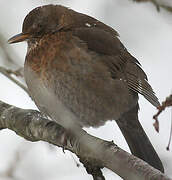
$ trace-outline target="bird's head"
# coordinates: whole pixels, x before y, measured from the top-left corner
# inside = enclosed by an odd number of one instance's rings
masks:
[[[68,8],[60,5],[44,5],[46,6],[41,6],[34,9],[25,17],[23,24],[22,33],[19,34],[14,36],[7,41],[10,43],[14,43],[21,42],[27,40],[32,40],[41,38],[44,35],[54,33],[60,31],[73,30],[76,28],[93,28],[95,27],[103,30],[110,33],[114,36],[118,36],[118,33],[112,28],[91,17],[81,13],[79,13]]]
[[[58,5],[47,5],[45,6],[41,6],[34,9],[26,16],[24,20],[22,29],[22,33],[18,34],[14,36],[7,41],[10,43],[15,43],[24,41],[30,39],[34,38],[38,38],[46,34],[50,33],[54,33],[61,30],[62,29],[69,28],[72,23],[72,17],[71,19],[72,14],[75,14],[75,11],[73,11],[65,7]]]

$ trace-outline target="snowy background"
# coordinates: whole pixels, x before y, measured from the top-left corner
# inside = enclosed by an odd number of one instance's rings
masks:
[[[51,3],[58,4],[62,4],[75,10],[92,16],[111,26],[119,32],[121,40],[128,50],[133,55],[139,60],[148,76],[150,82],[161,102],[171,93],[172,89],[172,20],[172,14],[164,10],[158,13],[153,5],[149,3],[134,3],[128,0],[88,0],[84,1],[80,0],[61,1],[39,0],[35,1],[31,0],[0,0],[0,32],[4,37],[4,45],[8,48],[12,48],[18,56],[15,61],[23,66],[26,50],[26,44],[22,43],[11,46],[6,43],[7,39],[21,31],[22,23],[24,18],[30,10],[38,6]],[[26,180],[38,179],[47,180],[64,180],[75,179],[90,180],[93,178],[88,175],[82,165],[78,168],[75,161],[79,161],[76,157],[67,151],[63,153],[61,148],[57,148],[48,144],[43,142],[31,143],[18,136],[14,132],[7,130],[2,130],[0,133],[0,179],[5,180],[9,179]],[[140,120],[144,128],[161,159],[164,165],[166,174],[172,177],[172,144],[171,151],[166,151],[166,147],[168,142],[171,123],[171,119],[170,109],[165,111],[159,118],[160,122],[160,132],[158,135],[152,126],[153,122],[152,117],[156,111],[144,98],[140,97],[140,110],[139,114]],[[25,92],[1,74],[0,75],[0,99],[5,102],[9,103],[22,108],[36,109],[34,104]],[[123,149],[130,151],[115,122],[109,122],[104,126],[97,129],[88,129],[87,131],[94,135],[107,140],[112,140]],[[105,168],[103,172],[107,180],[119,180],[121,178]],[[3,53],[0,49],[0,65],[6,65],[3,61]]]

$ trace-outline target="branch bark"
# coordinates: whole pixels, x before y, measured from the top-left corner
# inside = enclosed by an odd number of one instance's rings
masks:
[[[77,133],[68,135],[70,134],[64,130],[65,129],[56,123],[44,117],[40,112],[33,110],[22,109],[5,103],[0,100],[0,129],[4,129],[6,128],[10,129],[20,136],[28,140],[33,142],[42,140],[63,148],[64,142],[64,137],[66,141],[65,148],[66,149],[76,154],[83,162],[83,159],[93,163],[93,165],[99,164],[99,167],[106,167],[110,169],[126,180],[156,180],[154,179],[163,180],[172,180],[168,177],[152,167],[145,162],[137,158],[121,149],[116,145],[112,142],[102,140],[98,138],[92,136],[88,134],[83,130],[79,133],[79,137]]]

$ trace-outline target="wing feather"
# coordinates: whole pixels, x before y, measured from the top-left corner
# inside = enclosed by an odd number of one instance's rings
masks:
[[[118,35],[114,36],[114,32],[113,34],[104,30],[104,29],[94,27],[92,28],[77,28],[73,33],[73,34],[86,44],[88,49],[97,53],[101,56],[101,55],[106,57],[107,58],[103,58],[105,62],[106,66],[108,66],[113,78],[120,78],[120,74],[125,74],[126,81],[128,84],[128,88],[134,91],[143,95],[150,103],[156,107],[160,105],[157,97],[156,97],[154,92],[147,80],[147,76],[146,75],[142,69],[140,64],[137,59],[132,56],[126,49],[120,41],[117,36]]]

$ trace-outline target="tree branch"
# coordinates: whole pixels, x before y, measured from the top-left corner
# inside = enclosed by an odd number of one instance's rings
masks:
[[[27,110],[18,108],[5,103],[0,100],[0,129],[4,129],[6,128],[10,129],[26,139],[33,142],[42,140],[63,148],[64,142],[64,138],[66,138],[66,143],[64,148],[76,154],[83,162],[83,159],[93,163],[93,166],[99,164],[99,166],[106,167],[110,169],[126,180],[156,180],[154,179],[163,180],[172,180],[166,176],[143,161],[137,158],[121,149],[112,142],[105,141],[87,134],[84,130],[80,130],[78,137],[78,133],[70,134],[64,130],[65,129],[56,123],[42,116],[40,112],[33,110]]]
[[[9,70],[4,67],[1,67],[0,65],[0,73],[1,73],[13,82],[21,88],[29,95],[28,89],[21,83],[10,75],[13,74],[11,73],[16,74],[11,70]],[[16,72],[17,74],[17,71]]]
[[[162,8],[170,12],[172,12],[172,7],[168,5],[164,2],[163,1],[151,0],[131,0],[139,3],[142,2],[149,2],[153,4],[156,8],[159,13],[160,9],[161,8]]]

